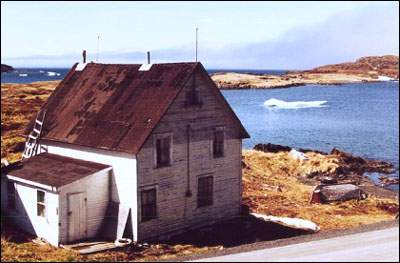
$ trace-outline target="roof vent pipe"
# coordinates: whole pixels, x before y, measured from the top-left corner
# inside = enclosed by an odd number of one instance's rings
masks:
[[[86,63],[86,50],[83,50],[82,57],[83,55],[83,63]]]
[[[150,53],[151,52],[147,51],[147,64],[150,64]]]

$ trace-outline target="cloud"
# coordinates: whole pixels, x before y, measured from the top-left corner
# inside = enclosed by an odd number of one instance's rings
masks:
[[[374,55],[399,54],[399,14],[398,5],[386,5],[382,6],[372,5],[339,14],[330,18],[323,23],[305,28],[295,28],[285,33],[278,39],[258,43],[246,44],[233,44],[220,48],[202,47],[200,42],[199,59],[208,68],[248,68],[289,69],[306,69],[322,65],[354,60],[362,56]],[[55,56],[36,56],[4,59],[3,61],[16,66],[70,66],[77,61],[81,61],[81,55],[78,51],[76,54],[71,54]],[[194,61],[194,49],[190,47],[183,47],[151,51],[152,61],[155,63],[165,62]],[[144,63],[146,58],[145,51],[110,51],[99,54],[99,61],[105,63]],[[88,50],[88,60],[96,60],[96,52]]]

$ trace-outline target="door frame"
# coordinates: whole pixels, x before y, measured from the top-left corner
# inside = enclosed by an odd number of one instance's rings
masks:
[[[67,241],[68,243],[80,240],[86,239],[87,237],[87,196],[85,191],[80,191],[82,192],[75,192],[67,193],[66,198],[67,196],[67,212]],[[70,232],[70,219],[69,212],[71,207],[70,204],[70,196],[75,195],[77,194],[83,194],[84,202],[85,218],[84,216],[85,228],[85,233],[84,237],[73,241],[71,241]]]

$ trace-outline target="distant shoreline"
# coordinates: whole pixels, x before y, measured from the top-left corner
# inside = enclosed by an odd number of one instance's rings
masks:
[[[363,57],[353,62],[348,62],[337,64],[318,67],[311,70],[288,72],[282,75],[255,74],[239,73],[232,72],[218,73],[211,74],[212,78],[220,89],[261,89],[284,88],[310,84],[327,85],[338,85],[352,83],[374,82],[395,80],[399,80],[399,56],[387,55],[385,56],[379,56]]]
[[[215,82],[219,89],[225,90],[238,89],[267,89],[288,88],[309,85],[340,85],[358,83],[376,83],[385,81],[378,78],[374,78],[369,76],[365,76],[345,74],[324,73],[312,74],[307,74],[301,73],[297,74],[288,74],[280,76],[234,73],[231,72],[227,73],[215,73],[211,75],[214,82]],[[398,81],[398,79],[391,79],[387,81]],[[378,76],[383,77],[387,76]]]

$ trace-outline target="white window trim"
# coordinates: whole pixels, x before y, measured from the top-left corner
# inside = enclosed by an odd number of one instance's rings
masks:
[[[153,151],[154,163],[153,167],[156,169],[159,169],[172,166],[173,164],[173,134],[172,132],[168,132],[166,133],[154,134],[153,137]],[[158,166],[157,161],[157,140],[160,139],[167,138],[165,137],[170,137],[170,145],[171,143],[169,154],[169,164],[166,166]]]
[[[48,209],[47,200],[47,192],[43,190],[37,189],[36,190],[36,216],[40,218],[46,219],[47,220]],[[45,216],[42,216],[38,215],[37,207],[39,203],[40,204],[44,205],[45,210],[44,215]],[[44,193],[44,202],[39,202],[38,197],[38,195],[37,197],[39,191]]]

